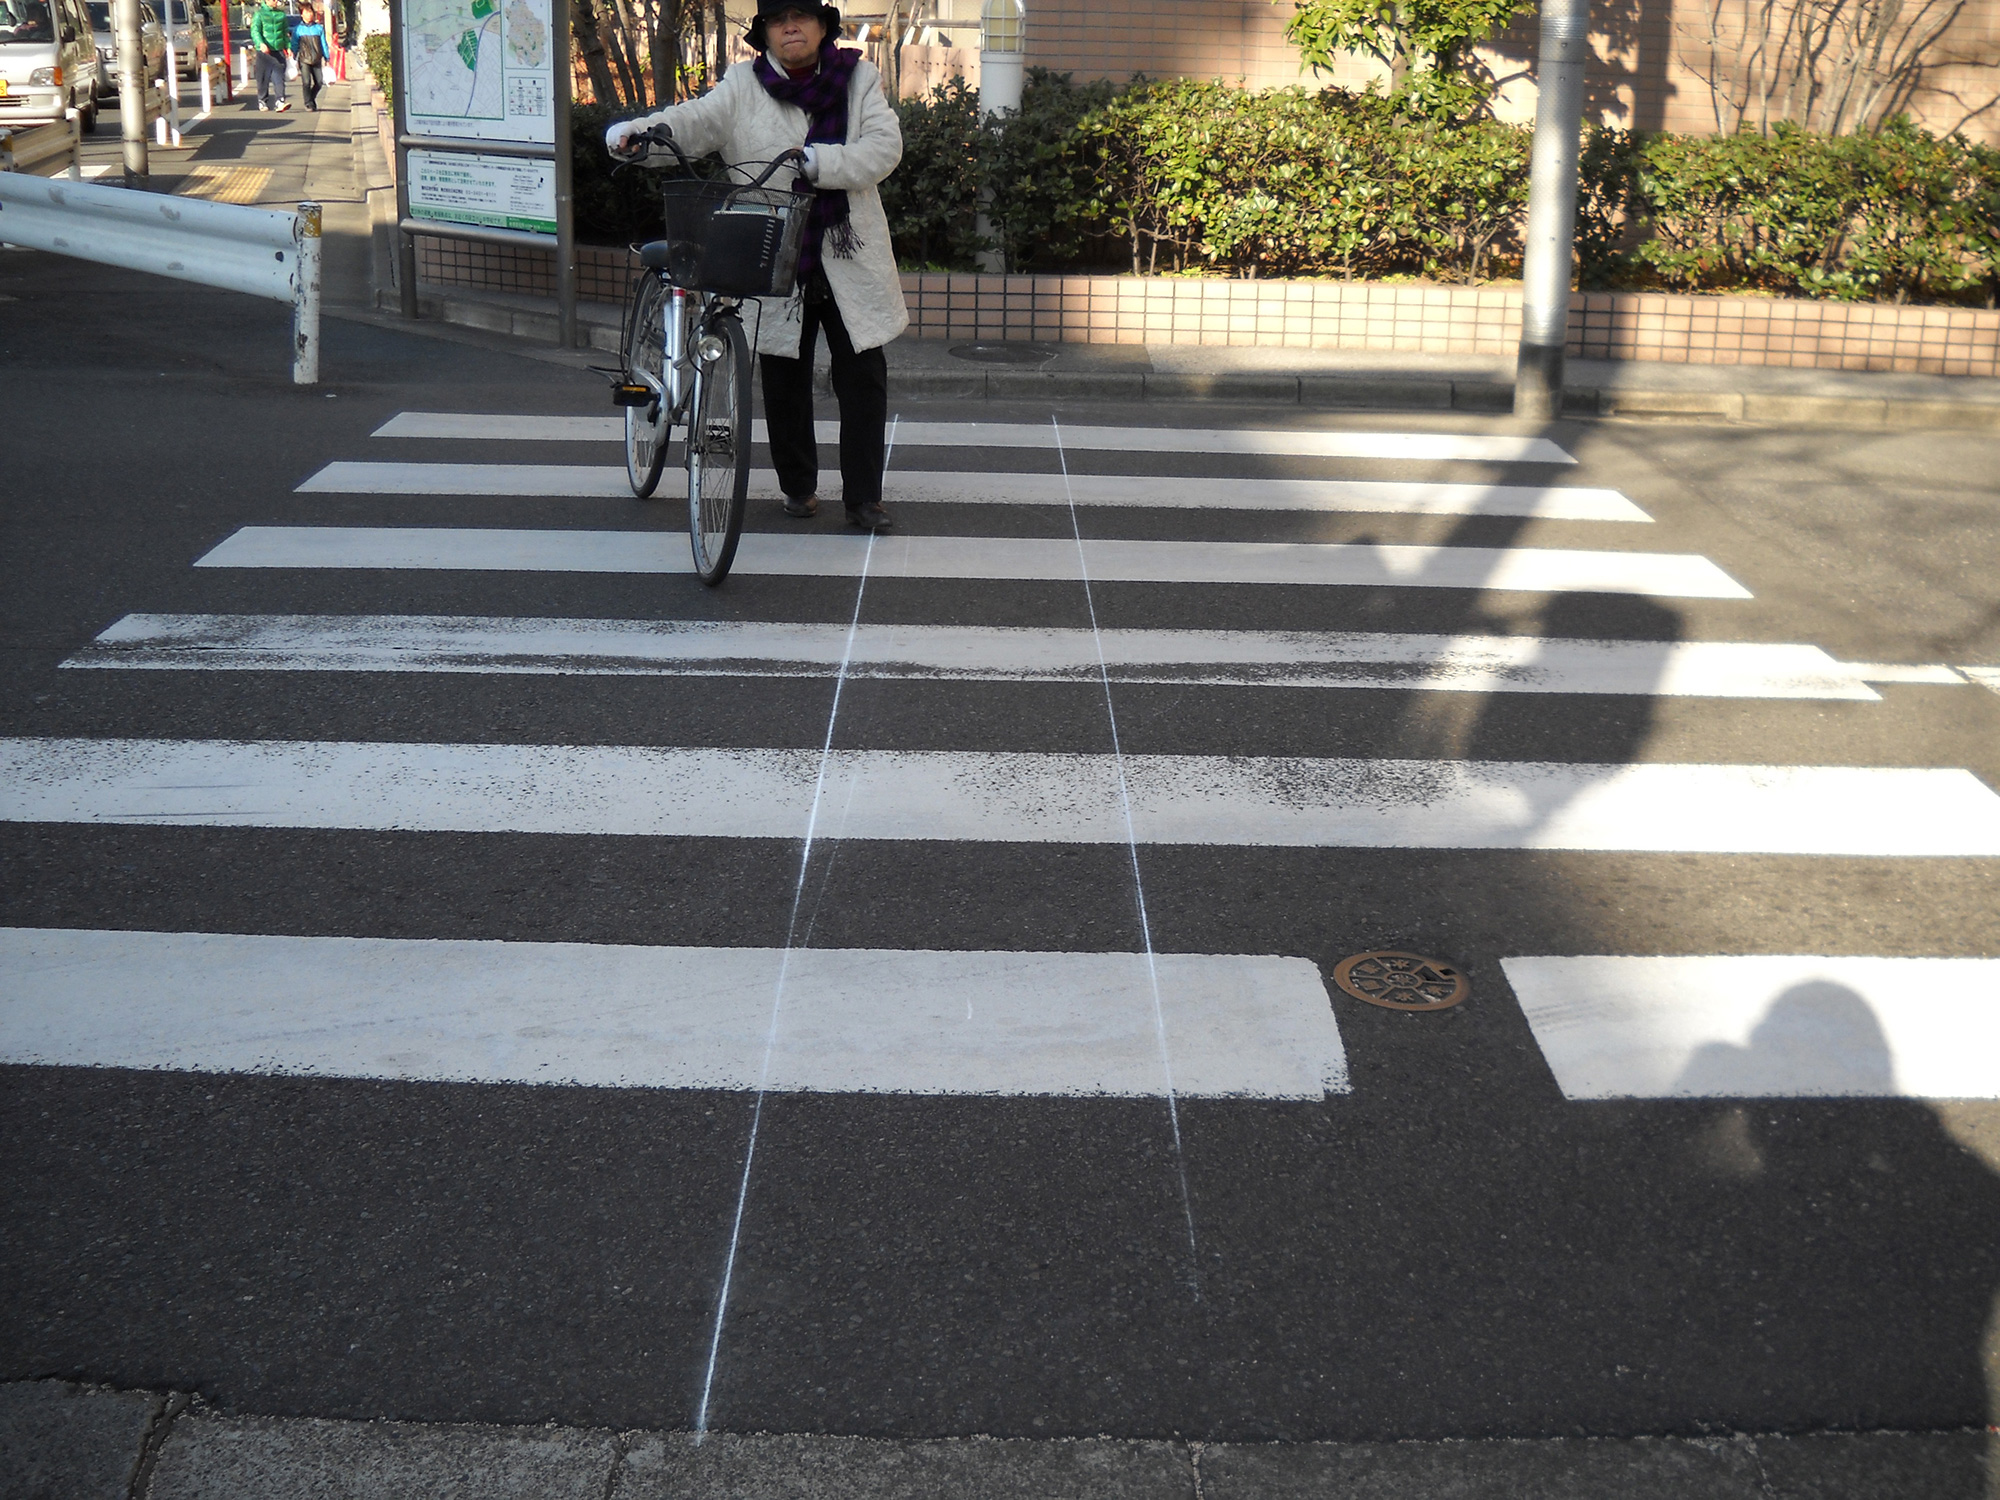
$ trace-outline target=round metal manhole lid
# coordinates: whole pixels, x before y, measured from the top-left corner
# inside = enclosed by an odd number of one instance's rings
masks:
[[[949,353],[954,357],[973,362],[1004,365],[1040,365],[1055,357],[1057,350],[1045,344],[1016,342],[967,343],[951,347]]]
[[[1464,975],[1454,966],[1409,953],[1385,950],[1358,954],[1339,961],[1332,972],[1335,985],[1346,994],[1374,1005],[1400,1011],[1434,1011],[1452,1008],[1470,996],[1470,984]]]

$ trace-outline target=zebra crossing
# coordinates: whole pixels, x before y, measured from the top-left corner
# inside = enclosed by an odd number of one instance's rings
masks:
[[[1314,963],[1291,954],[664,947],[10,929],[0,1057],[14,1061],[414,1079],[827,1092],[1302,1099],[1350,1089],[1334,1011]],[[830,722],[824,746],[594,745],[177,738],[0,740],[0,821],[48,824],[963,845],[1098,846],[1152,848],[1557,851],[1902,859],[2000,857],[2000,797],[1969,771],[1946,767],[1176,754],[836,748]],[[1970,673],[1843,662],[1810,643],[1104,626],[1006,627],[866,620],[858,590],[853,621],[550,618],[523,615],[129,613],[63,664],[72,671],[343,673],[1053,684],[1135,686],[1879,703],[1880,683],[1965,683]],[[1576,461],[1547,437],[915,422],[900,425],[899,447],[1055,455],[1063,471],[894,471],[893,502],[1229,514],[1248,538],[1199,540],[906,531],[875,539],[752,530],[735,563],[737,577],[1048,585],[1413,590],[1742,602],[1753,593],[1708,556],[1643,550],[1255,540],[1257,519],[1286,512],[1487,517],[1645,528],[1654,517],[1609,488],[1351,477],[1069,475],[1067,453],[1568,467]],[[1979,994],[1995,982],[1980,960],[1521,955],[1504,971],[1559,1087],[1572,1099],[1751,1092],[2000,1096],[2000,1048],[1937,1057],[1968,1011],[1911,1004],[1946,964]],[[607,464],[463,463],[370,456],[328,463],[297,485],[298,521],[243,525],[192,560],[202,575],[353,573],[679,575],[691,569],[677,530],[479,525],[488,500],[623,500],[621,472]],[[407,411],[372,434],[398,452],[437,442],[605,444],[619,436],[616,418]],[[1792,1019],[1783,1062],[1699,1071],[1703,1048],[1739,1047],[1800,987],[1817,983],[1857,998]],[[310,509],[333,496],[424,497],[463,504],[452,525],[319,525]],[[1861,1034],[1888,1069],[1851,1062]]]

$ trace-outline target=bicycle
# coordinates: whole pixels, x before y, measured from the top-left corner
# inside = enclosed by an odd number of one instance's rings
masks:
[[[638,248],[640,262],[621,339],[622,366],[613,399],[623,410],[627,477],[637,498],[654,497],[676,426],[682,428],[691,544],[697,576],[712,587],[728,575],[740,537],[750,474],[751,347],[740,318],[742,298],[791,295],[810,195],[764,186],[787,161],[803,161],[803,152],[784,152],[749,183],[694,178],[690,161],[663,124],[634,138],[672,151],[684,176],[663,183],[666,236]]]

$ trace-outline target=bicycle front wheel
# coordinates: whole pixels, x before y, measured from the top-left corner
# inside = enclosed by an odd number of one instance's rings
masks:
[[[657,275],[645,274],[636,293],[626,334],[627,379],[636,383],[641,372],[661,389],[665,389],[665,320],[670,302],[669,286]],[[624,438],[629,483],[636,497],[652,498],[661,476],[671,436],[672,416],[663,398],[645,406],[624,407]]]
[[[696,571],[705,584],[716,585],[727,575],[738,545],[747,496],[750,462],[751,371],[747,342],[740,320],[732,315],[714,319],[698,347],[694,390],[685,448],[691,541]]]

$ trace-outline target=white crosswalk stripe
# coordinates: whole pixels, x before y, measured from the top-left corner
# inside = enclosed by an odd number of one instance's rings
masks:
[[[1109,507],[1442,515],[1482,515],[1557,520],[1647,522],[1650,518],[1622,494],[1610,489],[1340,480],[1096,476],[1047,474],[898,470],[892,474],[886,499],[895,504],[966,503],[1016,505]],[[340,460],[326,465],[298,486],[297,493],[632,499],[626,471],[614,466],[477,463],[408,463]],[[773,498],[781,492],[774,471],[752,471],[751,496]]]
[[[1553,441],[1537,437],[1475,434],[1078,426],[1060,428],[1061,446],[1082,451],[1294,456],[1411,461],[1465,461],[1570,465],[1576,461]],[[621,441],[622,418],[533,416],[404,412],[375,431],[374,437],[522,441]],[[960,447],[1056,449],[1058,429],[1052,424],[903,422],[897,426],[898,447]],[[838,441],[838,422],[819,422],[815,434],[820,442]],[[753,440],[767,441],[765,423],[753,423]]]
[[[0,1061],[389,1078],[931,1094],[1312,1099],[1349,1087],[1339,1031],[1313,962],[1266,955],[655,947],[27,930],[0,931]],[[16,822],[634,837],[956,843],[1678,853],[1876,858],[2000,857],[2000,797],[1967,771],[1930,768],[937,751],[130,738],[0,740],[0,819]],[[1840,662],[1809,644],[1330,631],[1043,628],[811,621],[191,613],[127,615],[63,664],[73,669],[880,678],[977,683],[1085,683],[1879,701],[1878,684],[2000,683],[1994,669]],[[1544,957],[1508,959],[1507,976],[1564,1094],[1581,1099],[1788,1094],[1996,1097],[1994,960]],[[1143,585],[1266,584],[1746,600],[1751,594],[1707,557],[1621,550],[1074,538],[1065,517],[1051,537],[797,534],[746,535],[735,572],[754,577],[903,578]],[[1324,476],[1273,478],[922,469],[891,473],[891,500],[1027,508],[1379,513],[1629,524],[1652,519],[1615,489]],[[673,575],[691,571],[679,531],[305,525],[246,525],[198,559],[198,568]],[[1011,449],[1052,470],[1056,452],[1570,466],[1574,459],[1548,439],[1505,435],[901,422],[896,450]],[[298,494],[462,498],[527,498],[627,500],[623,472],[608,465],[382,460],[328,463]],[[402,412],[373,436],[407,441],[615,443],[620,418]],[[780,969],[792,1008],[770,1029]]]
[[[1650,597],[1744,599],[1751,595],[1706,558],[1688,554],[1404,545],[1216,542],[890,535],[877,538],[871,553],[855,536],[745,534],[732,571],[742,576],[859,577],[866,561],[870,577],[1081,581],[1085,566],[1093,582],[1399,587],[1621,593]],[[684,537],[659,532],[433,527],[245,526],[197,561],[197,567],[383,569],[672,574],[693,572]]]
[[[1165,1091],[1147,956],[1137,953],[954,952],[842,949],[676,948],[616,945],[0,929],[0,1062],[447,1081],[777,1091],[1033,1096],[1160,1097]],[[1316,965],[1293,957],[1159,955],[1157,971],[1177,1093],[1184,1096],[1313,1100],[1348,1090],[1344,1053]],[[788,1002],[772,1035],[772,999],[782,972]]]
[[[828,837],[859,839],[1311,847],[1545,849],[1878,856],[2000,856],[2000,798],[1967,771],[1891,768],[1142,756],[997,752],[876,752],[811,750],[243,741],[0,739],[0,818],[7,821],[803,839],[816,806],[843,809]]]
[[[2000,959],[1741,955],[1680,957],[1522,957],[1503,960],[1503,968],[1565,1096],[1573,1099],[1798,1097],[1809,1096],[2000,1099]]]
[[[373,671],[511,674],[830,676],[845,665],[855,678],[1095,682],[1101,664],[1115,682],[1292,688],[1302,687],[1880,701],[1861,671],[1812,646],[1719,642],[1664,642],[1321,632],[1147,630],[948,626],[816,624],[421,616],[134,615],[122,618],[62,665],[73,668],[188,670]]]

